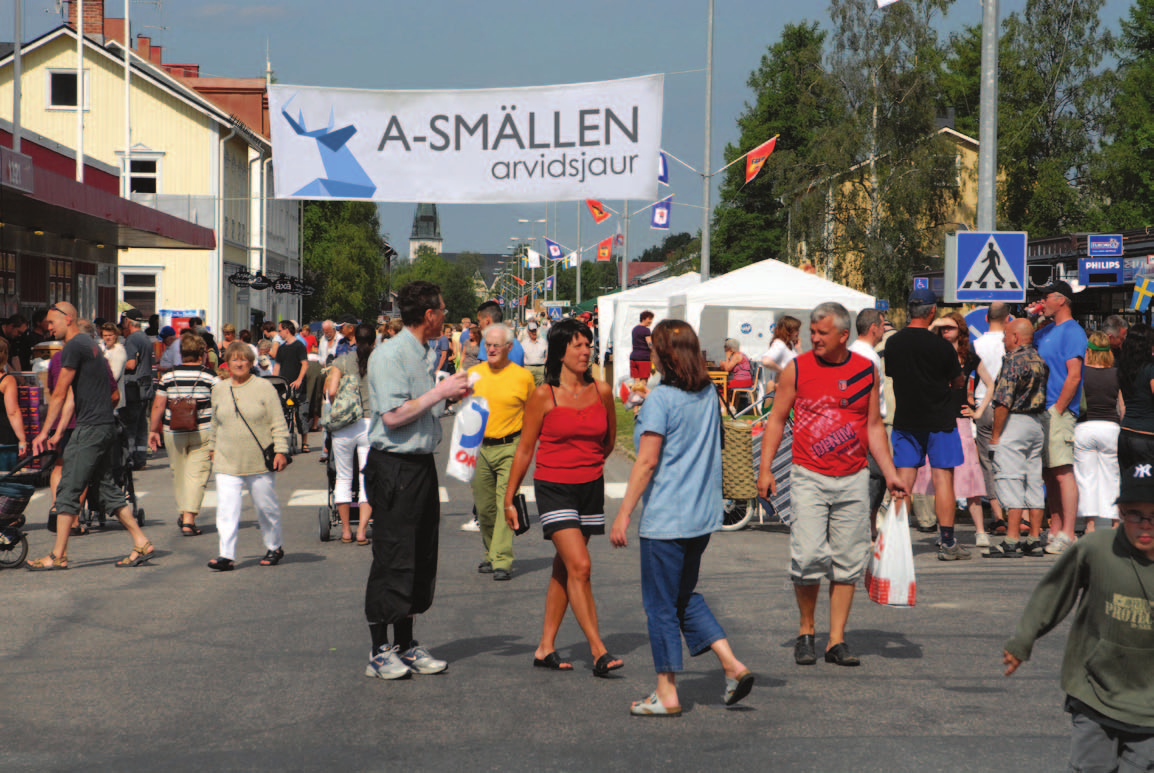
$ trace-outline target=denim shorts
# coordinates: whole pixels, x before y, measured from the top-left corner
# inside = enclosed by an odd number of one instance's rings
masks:
[[[937,469],[952,469],[964,464],[964,454],[959,434],[956,427],[948,431],[911,431],[894,429],[892,433],[893,460],[896,468],[920,468],[928,456],[930,467]]]

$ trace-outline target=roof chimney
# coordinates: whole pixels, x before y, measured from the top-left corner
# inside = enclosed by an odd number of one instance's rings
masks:
[[[137,38],[136,53],[143,59],[150,62],[151,46],[151,41],[150,37],[138,34]]]
[[[125,46],[127,37],[125,29],[125,20],[122,18],[106,18],[104,22],[104,33],[107,40],[113,40]]]
[[[162,46],[151,46],[150,53],[148,58],[151,63],[158,65],[162,63]]]
[[[85,36],[104,36],[104,0],[84,0],[83,14],[84,30]],[[67,0],[69,7],[68,25],[75,29],[77,25],[77,0]]]

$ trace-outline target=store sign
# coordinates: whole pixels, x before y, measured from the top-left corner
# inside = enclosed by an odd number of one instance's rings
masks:
[[[239,288],[248,288],[254,278],[251,273],[246,269],[240,269],[228,277],[229,283]]]
[[[1115,258],[1085,258],[1079,259],[1079,283],[1084,286],[1095,287],[1118,285],[1123,284],[1124,269],[1122,257]]]
[[[0,185],[19,190],[30,194],[34,192],[34,180],[33,161],[31,157],[14,151],[6,147],[0,146]]]
[[[292,279],[282,274],[273,284],[273,291],[279,294],[289,293],[293,292],[293,284]]]
[[[1120,257],[1124,254],[1123,238],[1121,234],[1109,234],[1107,235],[1088,235],[1087,240],[1087,256],[1092,257]]]
[[[273,285],[273,281],[259,271],[249,284],[249,287],[253,290],[262,291],[267,289]]]

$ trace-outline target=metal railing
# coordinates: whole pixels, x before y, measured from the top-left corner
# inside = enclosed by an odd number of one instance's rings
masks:
[[[216,197],[203,195],[151,194],[133,193],[130,200],[148,207],[215,231]]]

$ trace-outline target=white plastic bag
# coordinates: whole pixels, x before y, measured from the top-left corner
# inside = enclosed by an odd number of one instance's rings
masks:
[[[866,572],[866,582],[869,598],[879,604],[895,607],[914,607],[916,597],[916,584],[912,548],[910,540],[906,500],[902,499],[898,505],[892,499],[883,517]]]
[[[474,475],[477,455],[481,447],[489,415],[489,407],[486,399],[478,396],[471,396],[459,404],[454,424],[449,459],[446,470],[447,475],[466,483],[471,482]]]

